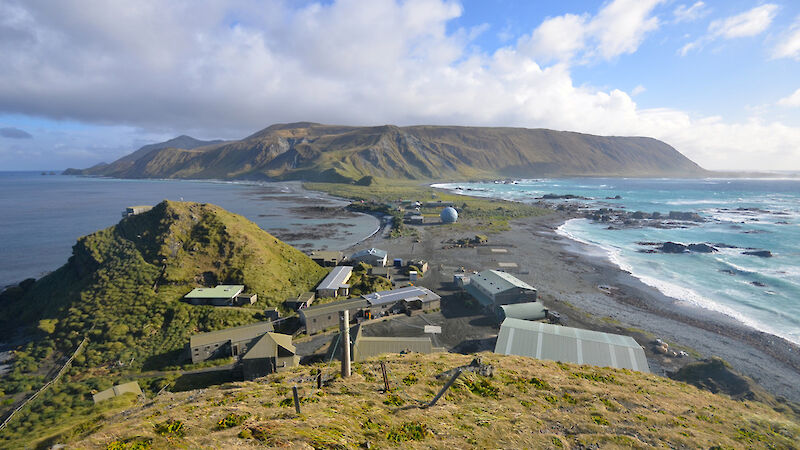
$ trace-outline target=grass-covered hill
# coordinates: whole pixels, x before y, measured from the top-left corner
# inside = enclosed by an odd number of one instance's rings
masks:
[[[393,391],[385,393],[378,359],[355,364],[352,378],[339,379],[337,364],[299,368],[255,382],[234,383],[200,391],[169,393],[131,406],[126,412],[98,414],[92,430],[84,436],[72,434],[74,448],[227,448],[240,447],[333,448],[384,448],[388,447],[421,448],[794,448],[800,437],[800,423],[788,412],[780,412],[758,402],[738,401],[662,377],[632,371],[554,363],[521,357],[482,354],[483,362],[495,366],[491,378],[466,371],[435,407],[422,408],[441,388],[448,377],[435,377],[444,371],[469,363],[473,356],[450,354],[384,356]],[[291,386],[298,385],[301,398],[301,415],[294,413]],[[336,377],[318,390],[311,374],[320,369],[326,378]]]
[[[366,176],[394,179],[469,179],[489,177],[552,176],[695,176],[705,174],[704,170],[670,146],[656,139],[641,137],[611,137],[542,129],[434,126],[399,127],[395,126],[361,127],[334,126],[309,123],[294,123],[271,126],[241,140],[192,148],[169,146],[146,152],[139,151],[110,164],[68,173],[133,178],[300,179],[316,181],[351,182]]]
[[[73,255],[64,266],[35,282],[28,281],[0,296],[0,329],[6,342],[22,338],[31,341],[15,353],[12,372],[0,378],[0,414],[48,381],[84,338],[89,340],[63,379],[15,420],[14,432],[25,433],[56,425],[66,414],[73,415],[91,405],[90,390],[105,389],[125,377],[181,364],[184,349],[191,334],[263,320],[262,309],[310,289],[327,273],[301,252],[280,241],[243,217],[228,212],[214,205],[164,201],[148,212],[123,219],[119,224],[80,238],[73,248]],[[195,286],[212,286],[218,283],[245,284],[247,292],[258,293],[259,303],[249,308],[198,306],[187,304],[180,299]]]

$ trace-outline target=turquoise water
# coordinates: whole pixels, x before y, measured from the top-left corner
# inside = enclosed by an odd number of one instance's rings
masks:
[[[0,288],[28,277],[39,277],[65,263],[71,254],[71,248],[79,237],[118,223],[124,208],[131,205],[153,205],[164,199],[212,203],[248,218],[264,229],[280,236],[284,231],[315,234],[320,237],[295,236],[284,240],[304,250],[315,248],[342,249],[354,244],[376,230],[378,222],[375,218],[361,214],[349,217],[313,218],[295,208],[306,206],[338,207],[347,203],[321,197],[315,193],[297,192],[297,186],[284,183],[247,183],[171,180],[128,180],[66,176],[43,176],[38,172],[0,172]],[[329,232],[321,236],[320,226]]]
[[[562,235],[602,248],[612,262],[663,293],[681,301],[726,314],[754,328],[800,343],[800,180],[726,179],[686,180],[662,179],[597,179],[580,179],[518,180],[512,183],[465,183],[436,185],[469,195],[529,202],[548,193],[578,195],[592,200],[551,200],[555,203],[568,202],[584,204],[591,208],[606,207],[651,213],[677,211],[696,212],[709,220],[705,223],[684,229],[635,228],[609,229],[608,225],[581,219],[570,220],[558,229]],[[719,248],[719,252],[708,254],[691,253],[675,254],[643,253],[648,248],[639,242],[665,242],[725,244],[738,248]],[[741,254],[746,249],[770,250],[774,257],[762,258]],[[620,200],[607,199],[620,195]]]

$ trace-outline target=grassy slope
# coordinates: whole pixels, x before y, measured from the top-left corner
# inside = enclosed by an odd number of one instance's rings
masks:
[[[0,306],[3,330],[12,330],[25,325],[37,327],[38,339],[17,352],[13,372],[0,380],[0,397],[37,389],[62,355],[71,353],[85,335],[90,339],[85,351],[77,357],[65,380],[15,420],[15,427],[1,435],[36,434],[63,421],[66,415],[78,415],[92,403],[88,391],[104,389],[132,374],[177,364],[190,335],[197,332],[229,327],[264,319],[260,312],[266,304],[276,305],[288,297],[310,289],[325,275],[325,271],[299,251],[283,243],[245,219],[212,205],[171,202],[163,202],[147,213],[124,219],[117,225],[81,238],[75,246],[69,263],[35,283],[22,299]],[[260,295],[255,308],[223,308],[190,305],[180,300],[189,290],[209,281],[245,284],[248,291]],[[152,288],[158,279],[158,291]]]
[[[364,175],[394,179],[471,179],[502,176],[688,176],[705,174],[702,169],[668,145],[655,139],[639,137],[607,137],[540,129],[432,126],[398,127],[394,126],[348,127],[301,123],[270,127],[242,140],[190,150],[169,148],[152,151],[131,165],[130,158],[86,173],[127,178],[151,177],[200,178],[261,178],[296,179],[338,182],[360,179]]]
[[[168,394],[97,423],[98,429],[74,444],[76,448],[105,448],[108,444],[132,438],[151,443],[152,447],[225,448],[249,444],[275,446],[308,444],[316,448],[355,448],[368,441],[377,448],[396,445],[406,448],[551,448],[587,446],[638,448],[653,446],[697,448],[792,448],[800,437],[800,425],[796,418],[755,402],[740,402],[661,377],[624,370],[560,364],[526,358],[484,354],[483,359],[496,367],[492,379],[468,373],[461,377],[442,401],[431,409],[420,409],[420,402],[429,401],[445,382],[434,375],[470,361],[472,356],[449,354],[419,355],[384,356],[394,391],[390,396],[382,392],[383,385],[377,360],[354,364],[354,375],[346,381],[338,378],[319,390],[309,381],[292,380],[297,376],[307,376],[317,368],[329,377],[338,372],[335,364],[300,368],[256,382],[234,383],[207,390]],[[171,420],[183,423],[183,437],[176,433],[156,434],[156,427]],[[297,384],[303,399],[302,414],[297,418],[291,405],[291,385]],[[221,421],[243,415],[242,423],[220,430]]]

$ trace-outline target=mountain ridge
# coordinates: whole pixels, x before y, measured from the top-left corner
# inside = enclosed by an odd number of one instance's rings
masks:
[[[702,176],[709,173],[662,141],[646,137],[597,136],[578,132],[504,127],[477,127],[420,125],[403,127],[392,125],[362,127],[299,122],[272,125],[237,141],[214,142],[186,149],[165,143],[144,147],[110,164],[81,170],[71,169],[65,173],[131,178],[261,179],[351,182],[369,175],[377,178],[422,180],[439,179],[461,180],[492,177],[547,176]]]

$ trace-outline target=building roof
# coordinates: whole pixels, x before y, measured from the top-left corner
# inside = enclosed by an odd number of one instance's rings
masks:
[[[346,310],[368,307],[368,302],[363,298],[354,298],[350,299],[342,300],[324,304],[315,304],[299,311],[306,317],[314,317]]]
[[[350,259],[354,259],[361,258],[367,256],[373,256],[379,258],[384,258],[388,256],[388,253],[384,250],[373,248],[368,249],[364,249],[357,252],[352,255]]]
[[[468,294],[474,298],[483,306],[487,306],[493,304],[493,300],[475,286],[473,286],[471,281],[471,277],[467,277],[467,280],[470,280],[470,282],[464,284],[464,289]]]
[[[184,298],[193,299],[202,299],[225,298],[232,298],[241,293],[244,289],[244,285],[219,285],[213,288],[196,288],[184,296]]]
[[[365,337],[361,336],[354,342],[352,356],[354,361],[361,361],[385,353],[399,353],[407,351],[421,353],[432,353],[434,350],[430,337]]]
[[[417,286],[411,286],[397,289],[377,292],[361,296],[368,301],[372,306],[389,303],[395,303],[402,300],[420,299],[424,302],[434,301],[440,299],[438,295],[426,288]]]
[[[202,346],[227,341],[239,341],[256,338],[268,332],[273,332],[273,326],[271,322],[260,322],[252,324],[197,334],[190,337],[190,347]]]
[[[643,350],[632,337],[516,319],[508,318],[502,322],[495,349],[495,353],[509,355],[517,355],[564,362],[630,369],[649,373],[649,367]]]
[[[353,267],[351,266],[336,266],[317,287],[317,289],[337,289],[343,286],[346,281],[348,280],[352,273]]]
[[[343,257],[343,253],[340,251],[312,251],[309,256],[313,259],[330,259],[341,260]]]
[[[486,270],[470,276],[471,284],[477,283],[486,291],[495,294],[514,288],[518,288],[530,290],[536,290],[532,286],[517,278],[512,275],[505,272],[494,270]]]
[[[296,353],[296,348],[292,343],[292,336],[290,335],[268,332],[263,335],[247,352],[241,359],[256,359],[276,357],[278,354],[278,347],[280,346],[293,353]]]
[[[501,317],[504,319],[507,318],[512,318],[524,320],[538,320],[546,318],[546,308],[541,302],[527,302],[526,303],[522,303],[503,305],[499,307],[502,311]]]
[[[144,395],[137,381],[132,381],[124,384],[117,385],[93,395],[93,400],[95,403],[128,393],[132,393],[136,395]]]

